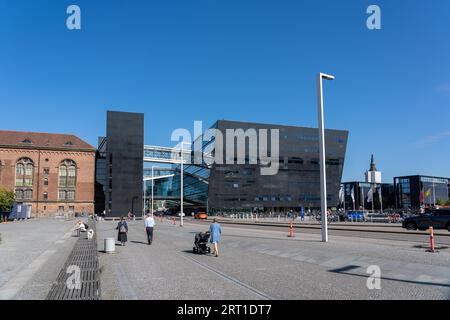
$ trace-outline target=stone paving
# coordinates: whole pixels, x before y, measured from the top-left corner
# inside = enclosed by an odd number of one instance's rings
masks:
[[[207,255],[192,255],[192,244],[195,233],[208,227],[187,221],[184,227],[174,226],[169,221],[157,222],[154,244],[147,246],[142,221],[130,222],[129,243],[125,247],[117,246],[115,254],[100,254],[102,299],[395,299],[450,299],[450,250],[444,247],[439,253],[429,253],[418,243],[369,239],[358,239],[331,235],[329,244],[320,243],[320,234],[296,234],[295,238],[289,239],[286,232],[279,231],[238,228],[228,225],[223,226],[224,233],[221,245],[221,256],[217,258]],[[380,290],[369,290],[366,285],[368,277],[367,268],[370,264],[380,266],[382,279]],[[104,221],[97,225],[99,244],[99,250],[103,250],[103,238],[111,236],[116,237],[115,223]]]
[[[319,234],[296,231],[294,238],[288,238],[286,231],[249,228],[243,226],[223,225],[223,237],[220,248],[222,253],[218,258],[208,255],[192,255],[193,238],[196,232],[206,230],[208,226],[186,218],[185,227],[180,227],[168,221],[157,221],[154,243],[148,246],[142,221],[130,222],[129,241],[125,247],[116,246],[116,254],[103,253],[103,238],[117,236],[116,222],[108,221],[97,222],[98,251],[101,275],[102,299],[229,299],[233,300],[252,299],[450,299],[450,249],[445,246],[440,247],[437,253],[426,252],[426,244],[416,242],[336,236],[330,235],[330,243],[321,243]],[[0,299],[45,299],[60,270],[65,263],[77,239],[71,231],[76,221],[48,218],[0,224],[2,243],[0,247]],[[369,290],[366,284],[369,276],[366,268],[371,265],[377,265],[381,271],[381,290]]]
[[[2,238],[0,246],[0,299],[45,299],[59,271],[66,260],[77,238],[73,236],[71,230],[77,221],[52,218],[42,218],[23,221],[0,223],[0,231]]]

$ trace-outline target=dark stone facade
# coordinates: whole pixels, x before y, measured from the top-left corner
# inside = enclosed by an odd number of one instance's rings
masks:
[[[211,169],[209,180],[209,208],[214,209],[258,209],[268,211],[279,211],[301,207],[320,208],[320,181],[318,128],[311,128],[228,121],[220,120],[212,127],[219,129],[225,137],[226,129],[240,129],[246,130],[250,128],[261,129],[279,129],[279,172],[275,175],[261,175],[259,164],[214,164]],[[327,185],[328,203],[329,207],[338,205],[338,196],[343,169],[348,135],[348,131],[334,130],[325,130],[327,173]],[[270,133],[268,133],[268,146],[270,146]],[[222,153],[226,154],[225,142]],[[246,157],[248,157],[248,148],[246,148]]]
[[[143,156],[144,134],[144,115],[139,113],[118,112],[108,111],[107,116],[106,168],[107,184],[104,188],[105,192],[105,198],[106,216],[113,217],[126,216],[130,210],[136,215],[141,215],[143,208],[142,198],[143,190]]]

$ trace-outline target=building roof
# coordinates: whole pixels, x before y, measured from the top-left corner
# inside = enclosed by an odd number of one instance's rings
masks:
[[[0,130],[0,147],[28,148],[31,149],[48,149],[88,151],[95,151],[96,149],[92,146],[74,135],[68,134],[41,133],[35,132],[24,132]]]

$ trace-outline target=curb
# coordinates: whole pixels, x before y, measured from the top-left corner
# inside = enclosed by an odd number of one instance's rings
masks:
[[[352,228],[335,227],[335,226],[328,224],[328,230],[345,231],[353,232],[358,231],[376,233],[404,234],[413,235],[429,235],[424,231],[414,232],[391,230],[393,231],[387,230],[379,230],[367,229],[370,225],[361,227],[363,229],[358,229],[359,226],[348,226]],[[261,222],[263,223],[257,222],[235,222],[217,219],[222,224],[258,226],[266,226],[284,228],[289,228],[289,223],[267,223]],[[321,229],[321,225],[314,226],[312,225],[295,225],[294,223],[293,228],[296,229]],[[436,235],[450,237],[450,233],[446,234],[440,233]],[[201,221],[210,222],[213,220],[208,219],[206,220],[199,220]]]

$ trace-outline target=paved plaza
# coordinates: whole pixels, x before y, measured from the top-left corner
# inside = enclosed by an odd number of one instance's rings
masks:
[[[117,236],[116,221],[96,221],[101,287],[101,299],[229,299],[233,300],[258,299],[450,299],[450,249],[445,245],[439,245],[437,253],[426,252],[427,243],[421,242],[366,238],[359,236],[330,235],[330,243],[321,243],[319,234],[310,230],[296,229],[294,238],[287,237],[289,230],[224,224],[219,258],[208,255],[196,255],[192,253],[195,232],[207,230],[208,223],[187,219],[183,228],[167,220],[157,220],[153,245],[147,245],[143,221],[130,221],[127,246],[123,247],[117,244],[115,253],[105,254],[103,239]],[[76,221],[46,218],[0,224],[2,239],[0,247],[0,299],[45,299],[74,246],[78,238],[71,231]],[[367,268],[372,265],[378,266],[381,271],[381,289],[369,290],[366,283],[368,278]]]
[[[0,225],[0,231],[2,239],[0,246],[0,299],[45,299],[59,271],[70,253],[77,238],[71,230],[77,221],[50,218],[2,223]]]
[[[142,221],[130,222],[129,242],[126,247],[116,246],[116,254],[99,254],[102,267],[102,299],[318,299],[450,299],[450,250],[443,245],[438,253],[427,253],[425,243],[332,236],[328,244],[320,243],[320,235],[307,233],[295,235],[293,239],[287,238],[287,231],[249,229],[224,225],[220,257],[216,258],[211,255],[192,255],[192,243],[196,232],[208,229],[206,225],[187,220],[183,228],[168,221],[158,223],[155,230],[155,239],[151,247],[147,245]],[[368,275],[367,267],[371,265],[378,265],[381,270],[381,290],[369,290],[366,285]],[[99,239],[115,235],[113,222],[101,222],[97,227]],[[99,242],[99,251],[104,244]]]

